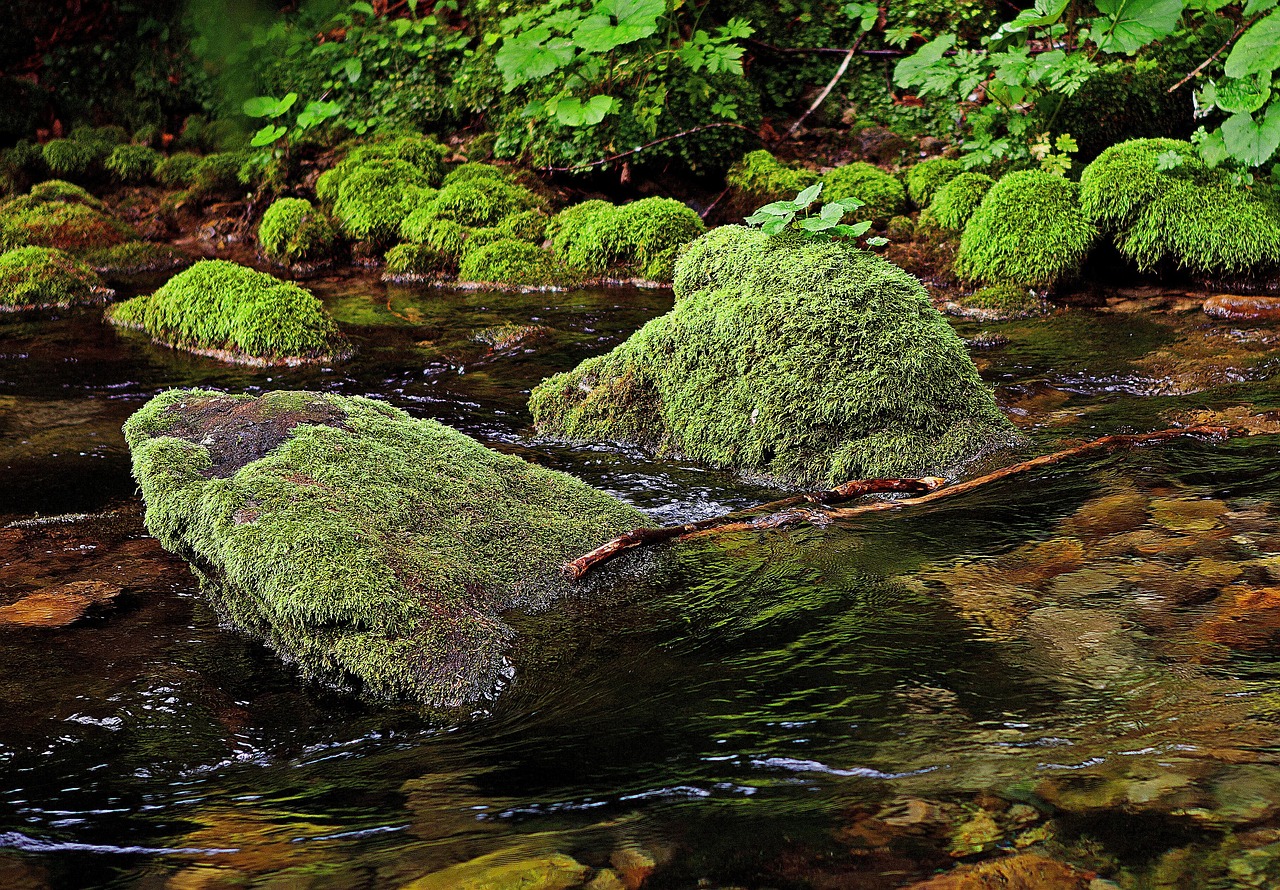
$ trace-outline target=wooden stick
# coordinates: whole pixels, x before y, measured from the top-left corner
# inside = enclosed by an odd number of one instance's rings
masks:
[[[799,129],[807,118],[824,102],[838,82],[846,72],[866,32],[859,36],[853,46],[849,49],[834,75],[809,107],[791,126],[782,138],[783,140],[791,138]]]
[[[1225,50],[1235,42],[1263,13],[1259,13],[1248,21],[1241,24],[1231,36],[1208,58],[1201,63],[1181,80],[1169,88],[1167,92],[1172,93],[1188,82],[1192,80],[1210,64]]]
[[[1111,435],[1005,467],[982,476],[949,486],[941,478],[853,480],[831,489],[794,496],[746,510],[681,525],[651,528],[637,528],[566,564],[563,571],[570,580],[579,580],[593,568],[631,550],[673,540],[711,533],[779,528],[807,522],[820,525],[865,514],[921,505],[967,493],[984,485],[1071,459],[1186,436],[1203,435],[1222,439],[1232,434],[1228,427],[1197,425],[1133,435],[1127,434]],[[834,504],[875,493],[917,493],[921,496],[894,500],[883,500],[846,508],[820,509],[797,508],[804,504]]]

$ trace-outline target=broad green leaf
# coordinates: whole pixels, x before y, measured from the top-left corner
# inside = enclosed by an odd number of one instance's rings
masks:
[[[607,114],[614,109],[613,97],[598,95],[584,103],[578,98],[562,98],[555,102],[554,114],[560,123],[573,127],[586,125],[590,126],[600,123]]]
[[[1033,8],[1029,10],[1023,10],[1012,22],[1005,26],[1009,31],[1018,31],[1033,27],[1041,27],[1053,24],[1059,20],[1069,4],[1069,0],[1035,0]]]
[[[1250,18],[1275,7],[1279,0],[1248,0],[1242,13],[1245,18]]]
[[[805,209],[815,201],[822,189],[822,183],[819,182],[802,190],[797,196],[794,202],[797,206],[797,209]]]
[[[552,38],[547,28],[538,28],[523,34],[505,39],[495,56],[495,63],[503,77],[505,91],[509,92],[523,83],[543,78],[570,63],[574,58],[576,51],[572,43],[564,38]]]
[[[245,100],[242,106],[243,113],[251,118],[270,117],[275,117],[275,109],[280,105],[280,100],[269,96],[259,96]]]
[[[357,57],[353,57],[344,61],[343,65],[343,69],[350,83],[354,83],[358,81],[363,71],[363,63],[361,59]]]
[[[1103,16],[1103,21],[1094,24],[1092,32],[1099,49],[1105,52],[1131,54],[1150,43],[1173,33],[1183,14],[1184,0],[1095,0],[1095,6]]]
[[[950,34],[945,34],[922,46],[915,54],[898,61],[894,73],[894,81],[897,86],[906,88],[919,81],[923,74],[942,59],[947,51],[953,47],[957,38]]]
[[[755,212],[762,213],[774,216],[780,216],[803,209],[796,201],[777,201],[763,206]]]
[[[298,127],[302,129],[307,129],[317,124],[336,116],[342,112],[342,106],[336,102],[313,101],[308,103],[298,115],[296,122]]]
[[[865,239],[868,246],[877,247],[886,245],[890,243],[888,238],[880,236],[876,236]]]
[[[836,225],[835,221],[830,220],[820,217],[808,217],[800,220],[798,224],[802,229],[813,233],[824,231],[831,228]]]
[[[1271,74],[1261,74],[1246,78],[1230,78],[1207,85],[1204,91],[1206,99],[1210,99],[1216,107],[1230,114],[1243,112],[1251,113],[1263,107],[1271,95]]]
[[[771,219],[765,222],[761,227],[762,231],[770,235],[775,235],[781,233],[791,221],[792,217],[788,217]]]
[[[365,0],[357,0],[350,5],[351,12],[362,13],[369,16],[375,16],[375,10],[373,6]]]
[[[839,221],[844,215],[846,211],[844,207],[838,203],[829,203],[822,206],[819,213],[820,217],[835,223]]]
[[[274,143],[284,135],[287,131],[286,127],[268,124],[255,133],[250,142],[251,147],[262,147],[270,145]]]
[[[607,52],[617,47],[649,36],[657,31],[659,19],[666,12],[666,0],[601,0],[592,9],[591,13],[573,32],[573,42],[585,51],[594,53]]]
[[[1269,74],[1280,66],[1280,10],[1256,22],[1239,38],[1226,59],[1224,70],[1228,77],[1242,78],[1252,74]]]
[[[871,227],[871,221],[864,221],[853,225],[840,225],[832,227],[829,231],[833,234],[845,237],[852,238],[859,237],[867,232]]]
[[[1227,152],[1234,158],[1249,166],[1259,166],[1271,158],[1280,144],[1280,107],[1272,105],[1259,122],[1249,113],[1237,113],[1222,124],[1221,133]]]
[[[851,196],[832,202],[840,207],[846,212],[852,212],[864,206],[865,202],[855,197]]]
[[[1230,156],[1220,129],[1203,135],[1198,142],[1198,147],[1201,158],[1210,168],[1215,168],[1229,160]],[[1203,128],[1199,131],[1203,134]]]

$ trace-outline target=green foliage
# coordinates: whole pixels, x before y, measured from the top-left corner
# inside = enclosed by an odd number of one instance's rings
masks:
[[[964,229],[955,261],[956,272],[963,280],[987,284],[1010,284],[1048,287],[1072,276],[1078,271],[1097,238],[1097,228],[1080,207],[1080,187],[1075,183],[1042,171],[1023,171],[1006,175],[991,187]]]
[[[61,178],[82,179],[89,175],[97,157],[93,147],[85,142],[68,139],[53,139],[44,145],[42,151],[45,164],[52,173]]]
[[[420,207],[402,221],[399,231],[400,237],[406,242],[428,245],[456,262],[461,260],[468,231],[466,227],[452,220],[442,219]]]
[[[861,215],[872,220],[876,225],[883,225],[887,220],[903,211],[906,205],[906,194],[903,184],[894,176],[869,163],[855,162],[835,169],[822,175],[823,195],[827,202],[837,202],[847,198],[854,198],[861,202]]]
[[[402,243],[390,248],[385,257],[385,272],[384,277],[393,280],[420,279],[444,277],[457,271],[458,255],[445,253],[437,248],[425,243]]]
[[[574,276],[548,252],[533,244],[513,239],[499,239],[466,253],[459,271],[459,279],[463,281],[517,287],[539,287],[562,286],[573,283]]]
[[[333,361],[350,354],[350,346],[318,299],[298,285],[280,280],[268,274],[222,260],[203,260],[175,276],[153,294],[140,296],[111,307],[107,320],[120,326],[144,331],[156,340],[176,348],[215,353],[228,360],[273,363],[297,361]]]
[[[1274,202],[1238,185],[1228,173],[1208,167],[1190,143],[1165,139],[1128,141],[1104,151],[1083,173],[1081,183],[1082,204],[1086,212],[1112,235],[1121,253],[1145,272],[1174,267],[1204,275],[1261,274],[1280,265],[1280,210]]]
[[[1194,128],[1190,95],[1185,87],[1171,94],[1167,90],[1175,82],[1170,71],[1154,61],[1141,59],[1133,62],[1114,62],[1103,66],[1091,75],[1077,92],[1065,98],[1057,116],[1056,129],[1073,135],[1078,145],[1078,159],[1087,164],[1109,146],[1135,138],[1152,137],[1188,138]]]
[[[958,232],[963,230],[994,182],[991,177],[981,173],[967,172],[959,175],[947,182],[937,190],[929,206],[929,210],[933,217],[943,228]]]
[[[105,168],[118,180],[125,183],[141,183],[151,179],[162,156],[154,149],[144,145],[125,144],[115,147],[104,163]]]
[[[329,258],[336,248],[337,233],[332,223],[307,200],[298,198],[281,198],[272,203],[265,212],[259,226],[258,237],[263,252],[268,258],[287,265],[303,262],[315,262]]]
[[[510,183],[505,180],[465,178],[444,185],[422,208],[424,213],[443,219],[447,219],[469,226],[491,226],[507,216],[535,208],[540,203],[537,197],[527,189]]]
[[[248,152],[238,152],[221,152],[207,155],[201,158],[192,170],[189,185],[195,195],[205,197],[212,195],[243,192],[240,176],[240,172],[248,157]]]
[[[1019,439],[983,384],[964,347],[916,279],[882,259],[842,242],[819,242],[732,226],[713,230],[691,246],[676,264],[674,310],[652,321],[609,354],[588,359],[572,371],[546,380],[533,390],[529,404],[539,433],[579,441],[620,442],[803,486],[838,483],[849,479],[953,472],[975,457]]]
[[[146,508],[146,527],[168,549],[190,560],[222,620],[260,639],[307,676],[352,687],[373,698],[406,700],[438,708],[471,704],[494,694],[508,668],[506,653],[515,631],[505,622],[511,609],[544,609],[569,590],[560,572],[563,563],[648,520],[642,513],[570,476],[494,451],[434,420],[417,420],[381,402],[319,393],[271,392],[257,398],[178,389],[154,398],[123,427]],[[249,423],[278,435],[258,436],[242,447],[244,466],[215,463]]]
[[[911,201],[918,209],[928,207],[939,188],[962,173],[965,168],[960,162],[952,159],[939,157],[923,160],[909,168],[906,174],[906,190]]]
[[[189,187],[194,182],[197,170],[201,161],[200,156],[190,152],[177,152],[162,160],[157,164],[154,170],[154,175],[157,181],[166,188],[172,189]]]
[[[396,239],[402,221],[417,207],[429,200],[431,195],[430,180],[419,168],[403,160],[372,160],[356,163],[341,179],[332,203],[333,214],[344,234],[355,240],[387,245]]]
[[[29,187],[32,183],[48,173],[40,146],[26,140],[20,140],[14,145],[0,151],[0,193],[18,193]]]
[[[10,250],[0,255],[0,311],[34,307],[63,307],[100,301],[106,293],[98,276],[92,269],[63,251],[51,248],[30,246]]]
[[[819,181],[820,176],[812,171],[783,164],[769,152],[763,149],[748,153],[730,168],[725,177],[726,184],[745,198],[754,201],[775,201],[797,193]]]
[[[801,239],[824,241],[835,239],[856,239],[870,230],[872,224],[870,220],[849,224],[843,222],[843,216],[861,208],[861,200],[851,197],[823,204],[815,216],[810,212],[824,186],[820,182],[802,191],[794,200],[774,202],[763,206],[745,220],[751,226],[759,226],[764,234],[772,236],[788,233]],[[866,240],[867,245],[878,246],[887,243],[885,238],[873,237]]]
[[[539,210],[526,210],[505,217],[496,224],[496,231],[503,237],[539,244],[545,239],[548,220],[547,216]]]
[[[485,181],[508,182],[508,173],[501,168],[488,164],[474,162],[467,162],[453,168],[445,175],[442,185],[447,186],[457,182],[470,181]]]

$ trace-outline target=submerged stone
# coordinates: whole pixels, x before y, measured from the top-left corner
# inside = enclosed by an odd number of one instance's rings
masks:
[[[121,591],[122,587],[102,581],[76,581],[44,588],[28,595],[15,602],[0,608],[0,625],[53,628],[66,626],[81,618],[92,608],[110,603]]]
[[[959,337],[932,305],[919,281],[882,258],[846,245],[775,237],[740,227],[721,227],[694,243],[676,265],[674,310],[652,321],[615,350],[541,383],[529,402],[539,433],[573,440],[620,442],[799,485],[832,484],[860,477],[946,474],[989,452],[1021,442],[1020,435],[998,409]]]
[[[189,560],[221,616],[238,628],[263,640],[307,675],[352,686],[374,697],[412,700],[435,708],[456,706],[491,695],[510,669],[505,653],[515,633],[502,617],[509,609],[543,609],[565,590],[559,568],[567,561],[646,521],[645,515],[573,478],[485,448],[462,433],[372,400],[302,392],[272,392],[257,398],[188,389],[164,393],[131,417],[124,429],[147,508],[146,525],[165,547]]]

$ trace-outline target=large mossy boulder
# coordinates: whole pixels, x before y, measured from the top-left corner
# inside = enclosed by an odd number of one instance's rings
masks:
[[[17,247],[32,246],[55,248],[75,254],[80,254],[138,240],[138,234],[132,227],[108,214],[102,202],[77,185],[59,180],[52,180],[34,186],[28,194],[11,198],[0,204],[0,250],[9,250]]]
[[[92,268],[60,250],[41,247],[22,247],[0,254],[0,312],[36,308],[64,308],[75,305],[103,302],[112,295]]]
[[[834,484],[851,478],[951,473],[978,456],[1021,439],[1001,414],[959,339],[914,277],[879,257],[846,244],[810,241],[731,226],[714,230],[693,244],[676,264],[674,310],[650,322],[619,347],[539,384],[529,401],[538,431],[544,435],[581,441],[609,441],[637,445],[661,455],[680,456],[796,485]]]
[[[304,288],[262,272],[224,260],[203,260],[174,276],[159,290],[110,307],[106,319],[119,327],[142,331],[165,345],[244,364],[281,365],[334,361],[348,356],[352,348],[318,298]]]
[[[270,392],[258,398],[182,389],[157,396],[128,420],[123,428],[146,505],[146,526],[166,548],[189,560],[217,611],[232,625],[259,638],[307,675],[352,687],[374,697],[407,700],[445,709],[492,695],[507,670],[506,653],[515,633],[502,616],[510,609],[542,610],[564,591],[563,563],[646,521],[645,515],[567,475],[486,448],[460,432],[372,400],[306,392]]]

